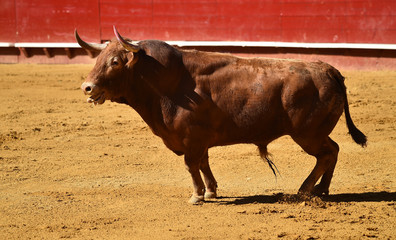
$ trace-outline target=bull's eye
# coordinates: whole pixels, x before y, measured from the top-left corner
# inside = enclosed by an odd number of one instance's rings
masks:
[[[111,63],[112,66],[118,66],[119,64],[118,58],[114,58]]]

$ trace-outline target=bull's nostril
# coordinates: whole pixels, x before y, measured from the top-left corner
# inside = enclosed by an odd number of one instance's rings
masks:
[[[81,88],[86,95],[90,95],[95,94],[96,90],[96,85],[92,83],[88,82],[84,82],[81,86]]]
[[[85,89],[85,92],[90,93],[92,90],[93,89],[89,86],[88,85]]]

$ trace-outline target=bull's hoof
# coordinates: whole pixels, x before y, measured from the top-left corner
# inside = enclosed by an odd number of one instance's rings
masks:
[[[292,197],[294,201],[309,201],[313,196],[311,192],[308,192],[299,190],[297,194]]]
[[[189,203],[195,205],[202,204],[204,201],[204,196],[196,196],[194,195],[190,198]]]
[[[297,194],[299,196],[303,198],[306,197],[310,197],[312,196],[312,192],[303,190],[301,189],[300,188]]]
[[[327,196],[329,195],[329,191],[328,188],[325,188],[321,187],[320,183],[319,185],[316,185],[313,190],[312,193],[315,196]]]
[[[205,196],[204,194],[205,199],[213,199],[217,198],[217,196],[216,192],[205,192]]]

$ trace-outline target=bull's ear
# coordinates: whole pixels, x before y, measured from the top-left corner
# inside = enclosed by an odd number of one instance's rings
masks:
[[[126,65],[128,68],[132,68],[134,65],[138,60],[138,58],[139,58],[137,53],[130,52],[129,51],[127,55],[128,63],[127,61]]]

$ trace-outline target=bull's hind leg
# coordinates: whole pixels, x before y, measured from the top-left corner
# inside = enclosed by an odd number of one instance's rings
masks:
[[[334,170],[337,162],[338,156],[339,148],[338,144],[331,139],[329,138],[330,143],[333,147],[333,159],[329,164],[328,168],[323,175],[319,184],[314,187],[313,194],[318,196],[323,195],[321,194],[328,195],[329,193],[329,188],[331,180],[333,176]]]
[[[307,195],[316,194],[321,194],[323,193],[328,194],[328,190],[337,160],[338,153],[339,149],[338,145],[332,140],[328,136],[323,142],[317,142],[303,143],[296,141],[307,153],[316,157],[317,161],[315,167],[305,181],[304,181],[299,190],[299,194],[309,194]],[[322,178],[321,183],[316,187],[314,187],[316,183],[321,176]]]
[[[205,199],[208,198],[216,198],[217,196],[217,191],[216,193],[217,187],[217,183],[210,168],[209,162],[208,159],[208,151],[206,151],[206,152],[202,159],[201,160],[200,169],[203,174],[206,188],[205,195],[204,194]]]

